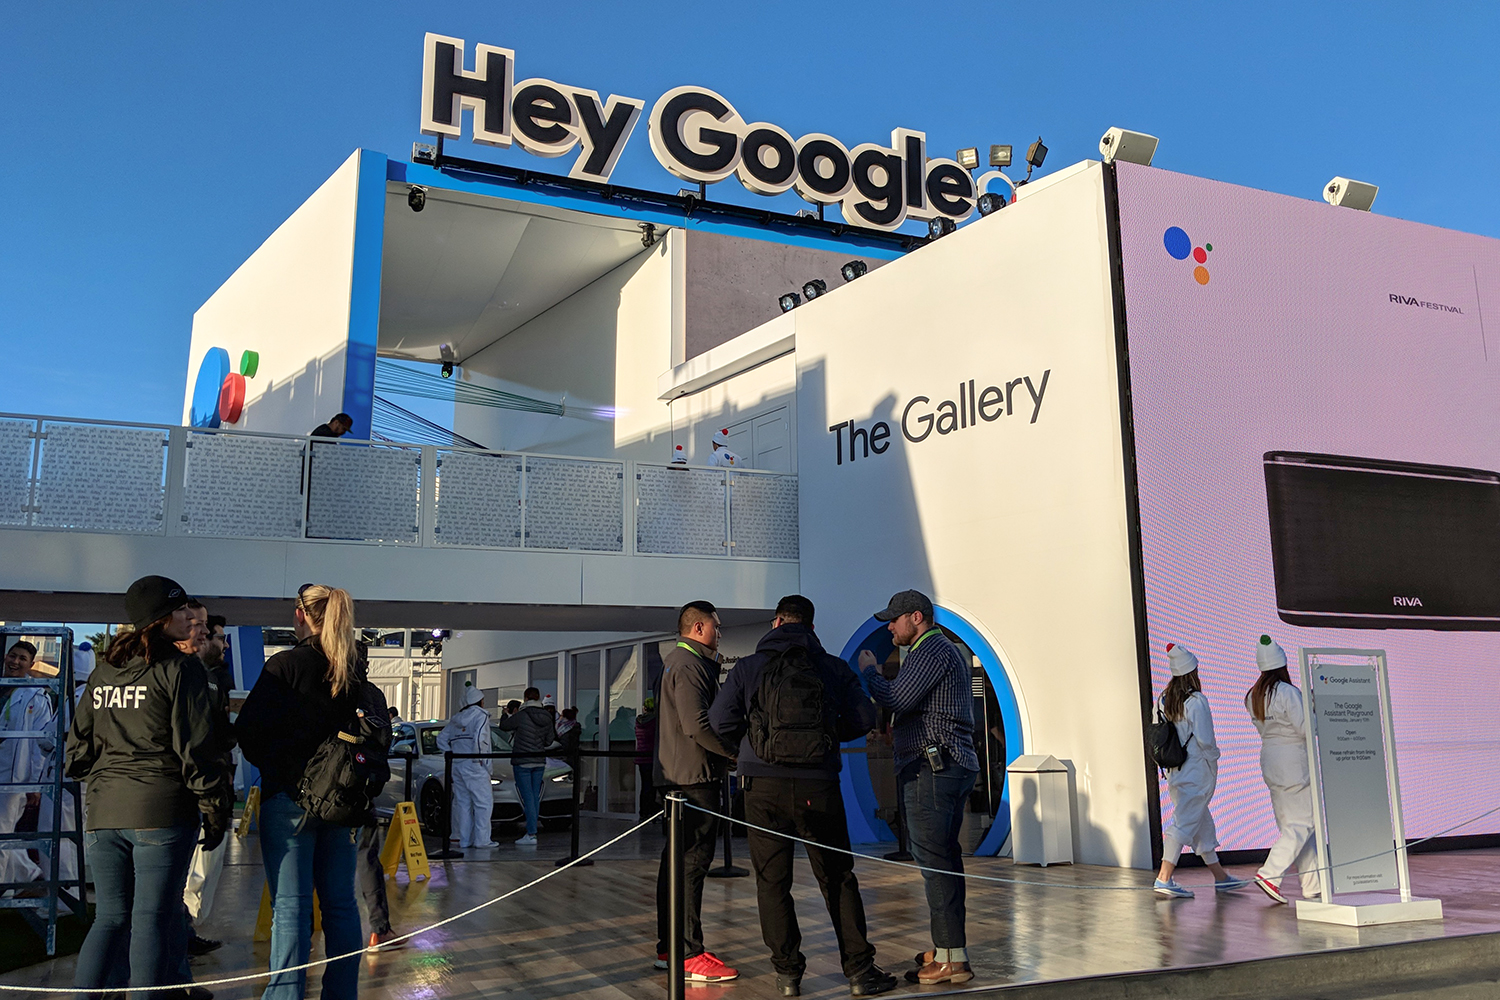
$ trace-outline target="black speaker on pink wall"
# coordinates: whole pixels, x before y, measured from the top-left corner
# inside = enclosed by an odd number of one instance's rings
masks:
[[[1500,630],[1500,472],[1335,455],[1274,451],[1263,455],[1278,615],[1293,625],[1372,629]]]

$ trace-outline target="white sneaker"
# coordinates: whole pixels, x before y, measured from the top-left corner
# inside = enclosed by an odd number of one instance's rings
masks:
[[[476,844],[471,846],[478,848],[495,848],[499,846],[498,842],[494,841],[490,841],[483,844]]]
[[[527,846],[537,845],[538,841],[537,836],[530,834],[526,834],[516,840],[514,843],[518,845]]]

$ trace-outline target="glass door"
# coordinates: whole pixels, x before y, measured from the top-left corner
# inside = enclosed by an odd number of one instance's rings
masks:
[[[572,658],[572,674],[574,690],[574,704],[578,709],[578,720],[581,726],[580,747],[587,749],[599,748],[601,716],[604,708],[601,704],[601,650],[592,650],[574,654]],[[599,758],[583,758],[580,764],[579,784],[580,809],[588,811],[600,810],[599,791]]]
[[[634,750],[636,721],[640,710],[640,658],[638,645],[611,647],[605,654],[604,701],[603,713],[608,719],[606,730],[601,734],[600,747],[612,750]],[[634,758],[606,758],[603,786],[606,790],[604,812],[628,817],[635,815],[637,808],[637,785]]]

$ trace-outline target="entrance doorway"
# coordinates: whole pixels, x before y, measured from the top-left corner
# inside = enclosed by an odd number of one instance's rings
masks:
[[[957,614],[935,606],[936,622],[971,665],[975,746],[980,765],[966,818],[964,839],[976,855],[997,855],[1011,831],[1005,772],[1008,763],[1023,752],[1018,704],[999,658],[979,631]],[[851,750],[863,744],[865,753],[848,753],[842,779],[846,800],[858,806],[848,810],[851,841],[895,841],[893,826],[896,821],[894,764],[888,748],[864,739],[848,745]],[[849,663],[856,663],[861,650],[869,649],[887,669],[897,669],[903,651],[897,652],[884,623],[871,618],[858,628],[841,654]]]

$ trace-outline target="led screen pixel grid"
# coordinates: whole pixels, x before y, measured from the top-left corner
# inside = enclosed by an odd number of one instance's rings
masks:
[[[1253,644],[1265,632],[1286,647],[1295,680],[1297,650],[1306,647],[1381,648],[1388,653],[1407,836],[1429,836],[1500,804],[1500,632],[1481,629],[1363,628],[1293,625],[1279,617],[1264,461],[1273,452],[1348,456],[1399,469],[1434,465],[1500,472],[1500,241],[1122,163],[1118,165],[1121,234],[1146,599],[1154,691],[1159,694],[1168,677],[1164,645],[1179,641],[1197,653],[1222,755],[1214,811],[1222,850],[1266,848],[1275,838],[1274,820],[1259,770],[1259,742],[1241,699],[1258,675]],[[1337,571],[1379,565],[1399,579],[1422,555],[1374,532],[1365,551]],[[1455,833],[1500,833],[1499,813]],[[1464,529],[1483,538],[1490,526],[1473,523]],[[1426,566],[1426,579],[1443,578],[1443,567]],[[1163,819],[1172,811],[1162,785]]]

